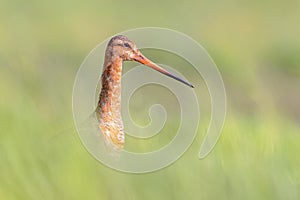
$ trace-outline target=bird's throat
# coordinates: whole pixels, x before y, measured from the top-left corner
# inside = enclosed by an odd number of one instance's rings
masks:
[[[122,64],[122,59],[118,59],[110,63],[104,68],[101,79],[102,86],[99,99],[98,105],[96,111],[100,123],[100,127],[105,137],[110,139],[114,144],[121,147],[124,143],[123,123],[121,116],[121,86]]]

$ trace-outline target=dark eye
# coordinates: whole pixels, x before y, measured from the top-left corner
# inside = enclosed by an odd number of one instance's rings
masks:
[[[130,47],[129,43],[124,43],[124,46],[128,48],[130,48]]]

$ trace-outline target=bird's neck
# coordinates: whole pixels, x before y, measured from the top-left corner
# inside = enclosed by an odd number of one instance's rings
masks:
[[[122,64],[122,60],[123,59],[119,58],[113,61],[109,62],[106,61],[105,64],[101,79],[102,85],[97,109],[97,113],[100,114],[100,118],[102,118],[106,116],[117,118],[121,118],[121,86]]]

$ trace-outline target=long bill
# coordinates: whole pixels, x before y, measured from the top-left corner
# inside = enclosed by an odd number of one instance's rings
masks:
[[[187,85],[192,88],[194,88],[194,86],[186,81],[172,74],[166,70],[162,68],[150,60],[140,53],[137,55],[135,55],[133,59],[138,62],[145,65],[150,67],[155,70],[165,75],[170,77]]]

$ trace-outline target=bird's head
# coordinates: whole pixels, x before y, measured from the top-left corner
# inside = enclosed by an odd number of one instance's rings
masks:
[[[129,61],[133,60],[152,68],[160,72],[161,73],[166,75],[191,87],[195,87],[193,85],[174,75],[159,66],[150,60],[141,53],[136,46],[135,43],[130,40],[125,36],[121,35],[117,35],[112,38],[109,42],[107,46],[106,53],[106,57],[110,57],[110,58],[112,62],[117,59],[121,59],[123,61]]]
[[[116,58],[120,58],[124,61],[127,61],[134,60],[134,57],[140,53],[135,44],[125,36],[121,35],[117,35],[110,40],[107,46],[107,48],[106,53],[110,55],[109,56],[116,59]]]

